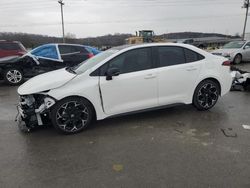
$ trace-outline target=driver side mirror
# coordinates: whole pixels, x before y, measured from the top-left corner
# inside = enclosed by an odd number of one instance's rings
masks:
[[[244,49],[249,49],[250,47],[250,46],[245,46]]]
[[[120,73],[120,69],[119,68],[113,67],[114,68],[109,68],[106,73],[106,80],[112,80],[113,75],[114,76],[118,76]]]

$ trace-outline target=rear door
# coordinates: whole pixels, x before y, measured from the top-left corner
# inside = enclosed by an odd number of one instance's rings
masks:
[[[143,109],[153,107],[158,105],[157,94],[158,89],[157,82],[157,73],[152,63],[152,57],[151,48],[143,48],[131,50],[124,53],[116,57],[109,62],[104,65],[101,69],[100,83],[100,87],[102,96],[104,109],[105,113],[110,115],[129,112]],[[112,80],[106,80],[105,72],[106,72],[108,68],[112,68],[114,67],[119,68],[121,73],[120,75],[114,76]]]
[[[184,48],[176,46],[163,46],[158,48],[158,67],[159,65],[158,72],[159,76],[158,80],[159,88],[159,104],[164,105],[176,103],[182,103],[187,100],[199,74],[202,64],[202,60],[204,57],[191,50]]]

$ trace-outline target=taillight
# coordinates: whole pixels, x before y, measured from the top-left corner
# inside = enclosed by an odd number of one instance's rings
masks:
[[[229,61],[225,61],[221,64],[224,66],[231,66],[231,62]]]
[[[90,58],[94,56],[94,54],[93,53],[89,53],[88,56],[88,58]]]

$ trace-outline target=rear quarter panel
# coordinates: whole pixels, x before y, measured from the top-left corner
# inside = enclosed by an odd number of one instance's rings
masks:
[[[217,80],[220,84],[221,88],[221,96],[225,95],[230,90],[232,82],[232,78],[230,72],[230,67],[228,66],[224,66],[221,64],[225,61],[229,61],[226,58],[213,55],[211,55],[206,59],[206,63],[204,63],[203,68],[203,69],[197,82],[196,86],[202,81],[209,78],[213,78]]]

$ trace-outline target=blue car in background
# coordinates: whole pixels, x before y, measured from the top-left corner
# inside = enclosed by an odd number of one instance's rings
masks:
[[[84,45],[82,45],[95,55],[99,54],[101,51],[93,47]]]

